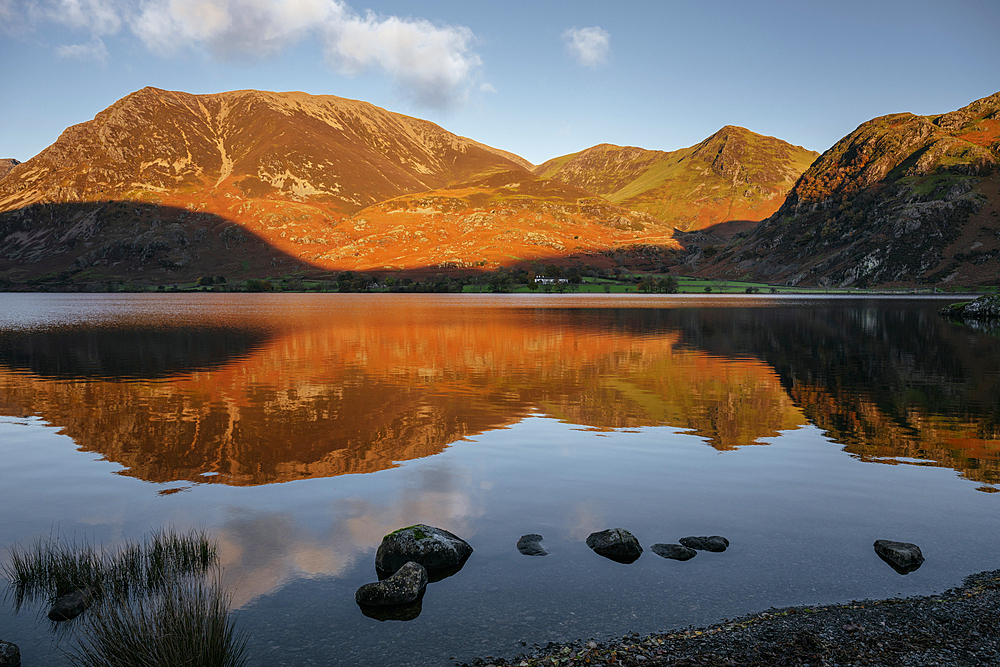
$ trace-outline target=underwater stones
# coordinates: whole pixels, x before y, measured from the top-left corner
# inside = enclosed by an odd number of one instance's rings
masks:
[[[875,551],[881,559],[891,566],[897,573],[905,575],[918,569],[924,561],[920,548],[914,544],[881,539],[875,541],[873,546]]]
[[[527,534],[520,537],[516,545],[516,547],[521,554],[529,556],[544,556],[549,553],[540,544],[543,538],[540,534]]]
[[[723,552],[729,547],[729,541],[725,537],[719,536],[690,536],[679,539],[680,545],[693,549],[714,552],[718,553]]]
[[[697,555],[697,551],[692,548],[678,544],[669,544],[659,543],[652,545],[651,550],[656,554],[664,558],[672,559],[681,561],[685,561],[690,559]]]
[[[17,645],[12,643],[0,640],[0,667],[19,667],[21,663],[19,649]]]
[[[48,618],[53,621],[57,622],[70,620],[78,616],[90,606],[92,599],[92,595],[89,589],[84,588],[73,591],[56,599],[52,605],[48,613]]]
[[[459,571],[474,550],[468,543],[448,531],[423,524],[417,524],[393,532],[385,536],[377,550],[375,564],[380,576],[393,574],[411,560],[425,567],[431,582]]]
[[[620,563],[632,563],[640,557],[642,549],[637,539],[628,531],[622,528],[614,528],[596,532],[589,535],[586,541],[587,546],[600,555]]]
[[[405,605],[415,602],[422,595],[428,582],[427,570],[417,562],[409,561],[397,570],[392,576],[380,581],[363,585],[357,590],[355,598],[358,605],[371,606],[382,606]]]

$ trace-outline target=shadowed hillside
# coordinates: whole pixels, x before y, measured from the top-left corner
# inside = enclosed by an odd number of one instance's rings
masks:
[[[1000,92],[955,111],[935,116],[918,116],[906,113],[884,116],[864,123],[821,156],[799,180],[779,211],[700,269],[703,275],[747,278],[806,285],[867,286],[891,284],[996,284],[1000,273],[1000,176],[996,171],[1000,158]]]

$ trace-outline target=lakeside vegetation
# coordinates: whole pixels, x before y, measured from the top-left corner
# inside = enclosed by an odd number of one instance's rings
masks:
[[[180,534],[166,528],[155,532],[143,542],[127,540],[116,549],[99,548],[88,542],[49,537],[38,538],[29,548],[16,545],[10,549],[10,562],[0,569],[0,574],[10,581],[15,613],[34,603],[52,604],[49,620],[68,623],[76,641],[66,655],[73,667],[129,667],[140,664],[155,667],[196,664],[217,667],[238,667],[246,662],[247,633],[236,628],[230,610],[230,599],[221,582],[217,545],[203,530]]]
[[[667,272],[653,273],[630,272],[620,268],[566,267],[538,265],[532,271],[516,268],[462,275],[453,272],[430,275],[405,275],[397,273],[327,272],[299,272],[260,278],[230,279],[225,276],[205,276],[193,281],[157,285],[117,279],[96,279],[86,283],[72,282],[62,276],[45,276],[22,283],[0,279],[0,291],[83,292],[93,293],[140,292],[252,292],[431,293],[590,293],[703,294],[867,294],[877,293],[922,294],[993,292],[1000,290],[997,285],[910,286],[834,287],[793,286],[751,281],[730,280],[678,275]]]

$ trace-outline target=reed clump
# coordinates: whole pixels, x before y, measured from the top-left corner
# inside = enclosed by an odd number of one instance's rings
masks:
[[[83,617],[72,623],[77,642],[67,655],[71,663],[79,667],[162,667],[185,665],[212,667],[238,667],[246,662],[247,633],[237,630],[230,609],[230,599],[222,585],[216,543],[202,530],[182,534],[161,529],[141,542],[130,540],[112,550],[97,548],[92,544],[49,537],[38,538],[30,547],[13,547],[3,573],[12,585],[10,589],[17,611],[32,601],[45,600],[51,603],[72,592],[84,590],[93,601]]]
[[[159,530],[141,542],[127,540],[114,551],[98,548],[86,541],[67,541],[57,537],[40,537],[29,547],[12,547],[9,563],[3,567],[4,575],[12,582],[15,607],[19,610],[24,604],[43,598],[52,600],[77,590],[89,590],[97,602],[105,598],[121,599],[151,593],[179,578],[204,575],[218,562],[217,546],[204,531],[194,530],[182,535],[170,530]]]
[[[240,667],[246,663],[247,632],[236,629],[229,607],[230,600],[220,583],[195,580],[169,582],[154,594],[103,605],[88,612],[77,644],[68,655],[71,664],[77,667],[170,667],[181,665],[212,667]]]

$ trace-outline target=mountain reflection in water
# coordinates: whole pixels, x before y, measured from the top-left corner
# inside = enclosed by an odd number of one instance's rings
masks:
[[[168,299],[157,316],[91,326],[54,323],[0,334],[0,412],[9,415],[37,414],[69,435],[79,447],[123,465],[123,474],[154,482],[189,481],[252,485],[381,470],[401,461],[434,455],[462,438],[510,425],[538,412],[597,430],[664,425],[690,430],[721,451],[744,446],[812,422],[862,460],[897,463],[899,459],[951,467],[973,481],[1000,483],[999,339],[943,322],[933,314],[941,303],[842,300],[827,302],[545,298],[274,295],[266,298],[207,295],[196,320],[172,320]]]

